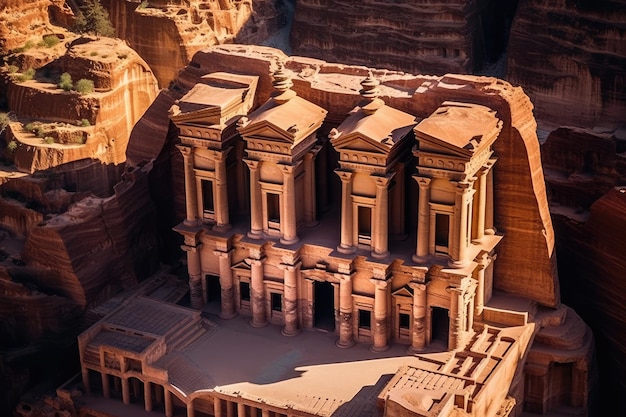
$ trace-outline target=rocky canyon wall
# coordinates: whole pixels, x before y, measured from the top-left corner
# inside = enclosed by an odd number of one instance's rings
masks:
[[[152,0],[141,3],[127,0],[109,0],[103,3],[108,9],[117,36],[127,41],[148,63],[154,72],[161,87],[167,87],[180,69],[187,65],[194,53],[203,48],[212,45],[232,42],[247,43],[260,43],[277,30],[282,17],[280,12],[276,9],[273,1],[267,0],[244,1],[238,0],[215,1],[197,0],[178,2]]]
[[[535,105],[537,118],[549,126],[570,125],[579,127],[608,126],[623,124],[626,111],[626,0],[593,1],[587,0],[527,0],[520,2],[510,35],[508,50],[506,79],[514,84],[523,86]]]

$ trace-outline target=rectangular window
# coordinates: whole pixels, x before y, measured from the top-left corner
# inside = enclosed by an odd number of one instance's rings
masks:
[[[240,282],[240,297],[242,301],[250,301],[250,286],[249,282]]]
[[[450,215],[444,214],[436,213],[435,218],[435,247],[437,252],[443,252],[448,253],[449,239]]]
[[[399,315],[399,328],[402,329],[409,329],[410,327],[410,316],[409,314],[401,313]]]
[[[206,215],[211,214],[209,215],[214,215],[214,204],[213,187],[213,183],[211,180],[201,179],[202,195],[202,201],[203,213]]]
[[[278,194],[271,193],[267,193],[267,211],[268,221],[275,223],[280,223],[280,198]]]
[[[359,328],[366,329],[371,329],[371,312],[368,310],[363,310],[359,309],[358,312],[358,324]]]
[[[278,293],[270,293],[271,295],[271,309],[274,311],[278,311],[278,312],[282,311],[282,294]]]
[[[371,239],[372,211],[371,207],[359,206],[357,211],[358,219],[358,243],[363,244],[371,245]]]

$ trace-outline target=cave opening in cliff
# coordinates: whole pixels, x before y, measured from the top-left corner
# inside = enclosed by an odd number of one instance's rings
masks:
[[[480,16],[483,40],[484,44],[484,61],[487,63],[494,63],[499,60],[506,51],[508,45],[509,35],[512,23],[518,7],[518,0],[511,1],[491,1],[482,11]]]

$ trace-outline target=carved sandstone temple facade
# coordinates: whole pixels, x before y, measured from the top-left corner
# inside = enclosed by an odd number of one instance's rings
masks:
[[[497,142],[506,123],[501,112],[472,100],[441,100],[431,113],[418,117],[407,106],[403,111],[383,101],[379,80],[371,72],[351,77],[345,84],[360,85],[360,96],[352,93],[353,109],[340,118],[336,109],[326,106],[334,100],[324,96],[315,103],[297,94],[292,78],[296,72],[275,60],[269,86],[267,74],[215,71],[206,75],[170,109],[170,119],[178,128],[185,175],[186,219],[174,229],[184,238],[192,308],[200,309],[208,303],[219,303],[220,318],[248,317],[252,326],[279,325],[284,336],[297,338],[302,330],[318,328],[335,333],[337,346],[348,350],[357,343],[368,344],[373,352],[384,352],[392,346],[403,345],[411,358],[432,351],[448,352],[447,360],[409,364],[396,373],[379,396],[378,405],[388,416],[518,415],[522,409],[544,412],[566,397],[565,403],[583,409],[587,408],[587,367],[578,359],[552,375],[552,363],[543,353],[532,353],[531,342],[542,326],[532,321],[539,305],[557,310],[562,324],[567,321],[556,296],[528,302],[530,310],[502,307],[506,293],[495,296],[498,251],[507,236],[497,231],[494,172],[498,170]],[[187,404],[188,415],[244,416],[269,415],[325,415],[306,409],[271,407],[216,388],[205,398],[194,390],[199,410]],[[87,385],[89,372],[106,372],[100,360],[99,366],[83,364],[84,381]],[[445,387],[428,384],[444,376],[448,378]],[[570,381],[565,393],[554,378]],[[411,397],[426,392],[418,407]],[[523,373],[517,362],[531,358]],[[82,350],[95,345],[85,338]],[[166,403],[165,414],[173,415],[172,406]]]

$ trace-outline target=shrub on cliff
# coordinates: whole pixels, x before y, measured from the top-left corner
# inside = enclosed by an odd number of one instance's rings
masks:
[[[92,33],[97,35],[110,37],[114,36],[115,31],[109,19],[109,14],[103,7],[98,0],[85,0],[77,14],[75,20],[73,30],[79,33]]]
[[[7,145],[6,149],[9,154],[9,155],[13,155],[17,149],[18,145],[17,141],[13,140],[11,140]]]
[[[29,80],[33,80],[35,78],[36,70],[32,68],[28,68],[27,70],[22,73],[17,75],[14,79],[18,82],[24,82]]]
[[[61,74],[59,84],[58,82],[57,86],[65,91],[69,91],[73,89],[73,84],[71,76],[69,73],[65,72],[65,73]]]
[[[90,80],[86,79],[81,79],[75,83],[74,89],[81,94],[89,94],[93,92],[95,88],[94,87],[94,82]]]

